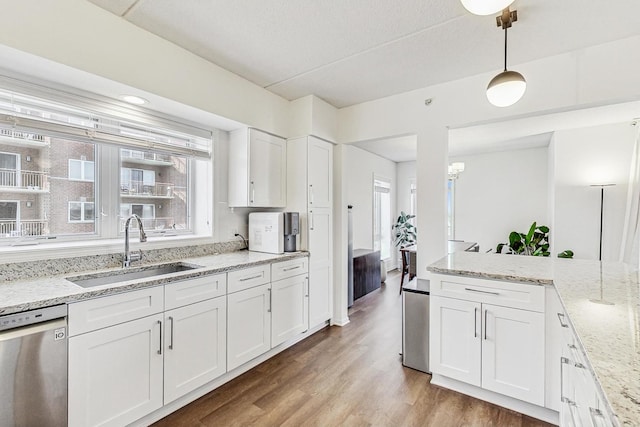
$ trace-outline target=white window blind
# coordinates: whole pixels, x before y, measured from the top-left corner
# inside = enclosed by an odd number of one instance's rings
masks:
[[[3,135],[23,139],[34,138],[39,132],[62,138],[85,141],[88,137],[91,141],[150,150],[159,150],[175,154],[210,158],[212,136],[211,131],[175,122],[149,114],[118,109],[96,100],[73,96],[73,106],[64,102],[68,94],[58,94],[59,101],[49,93],[46,98],[0,87],[0,131]]]

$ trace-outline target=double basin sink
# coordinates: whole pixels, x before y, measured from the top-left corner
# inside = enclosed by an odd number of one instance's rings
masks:
[[[112,284],[139,279],[148,279],[174,273],[187,271],[199,268],[202,268],[202,266],[180,262],[173,262],[164,264],[122,269],[108,272],[89,274],[66,278],[71,282],[84,288],[89,288],[104,285]]]

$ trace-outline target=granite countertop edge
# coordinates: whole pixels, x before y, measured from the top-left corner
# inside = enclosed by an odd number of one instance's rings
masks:
[[[67,279],[79,276],[89,276],[122,271],[121,267],[97,270],[81,271],[54,276],[11,281],[0,283],[0,315],[12,314],[57,305],[77,302],[90,299],[162,285],[172,282],[234,271],[270,263],[286,261],[302,257],[309,257],[309,252],[303,251],[281,254],[273,254],[237,251],[229,253],[177,259],[166,262],[135,265],[131,268],[152,268],[156,266],[178,262],[198,266],[194,269],[153,277],[136,279],[98,286],[85,288],[75,284]]]

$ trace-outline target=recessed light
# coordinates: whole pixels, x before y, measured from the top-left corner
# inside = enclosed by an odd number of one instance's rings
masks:
[[[136,105],[143,105],[148,103],[149,101],[143,98],[137,96],[131,95],[121,95],[121,99],[128,103]]]

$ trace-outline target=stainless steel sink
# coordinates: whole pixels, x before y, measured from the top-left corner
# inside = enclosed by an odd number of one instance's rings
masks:
[[[202,266],[178,262],[159,265],[123,269],[110,272],[90,274],[66,278],[71,282],[81,287],[86,288],[116,283],[138,279],[151,278],[158,276],[200,268]]]

